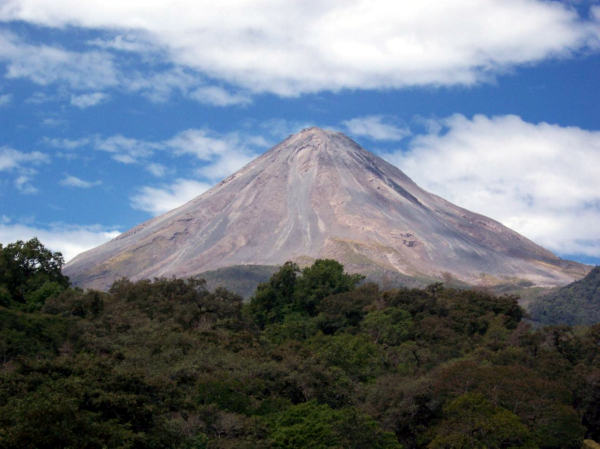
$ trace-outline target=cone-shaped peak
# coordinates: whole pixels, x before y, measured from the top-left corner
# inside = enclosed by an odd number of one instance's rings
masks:
[[[314,126],[302,129],[298,134],[307,135],[323,135],[328,136],[334,134],[340,134],[336,132]]]
[[[583,268],[571,263],[566,271],[564,261],[494,221],[455,206],[421,189],[396,167],[363,148],[340,132],[311,127],[294,134],[200,196],[174,210],[140,225],[102,246],[81,254],[65,267],[65,272],[77,285],[105,289],[116,279],[123,277],[137,279],[176,275],[180,277],[195,276],[205,271],[236,265],[279,265],[289,260],[301,261],[322,258],[333,258],[345,264],[347,269],[377,275],[382,273],[431,279],[446,271],[467,282],[479,282],[481,271],[496,277],[521,277],[543,285],[560,285],[574,281],[573,273]]]
[[[274,150],[284,150],[285,152],[309,149],[312,156],[325,152],[336,153],[341,153],[361,151],[367,152],[360,147],[357,143],[343,133],[337,131],[315,127],[309,127],[289,136],[285,141],[275,147]]]
[[[314,140],[323,142],[330,141],[337,139],[341,137],[351,141],[351,139],[339,132],[334,131],[321,128],[317,127],[310,127],[304,129],[297,133],[289,137],[295,141],[301,141]]]

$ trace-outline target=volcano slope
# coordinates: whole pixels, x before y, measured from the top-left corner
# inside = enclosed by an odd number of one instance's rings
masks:
[[[210,270],[239,265],[278,265],[290,260],[308,264],[316,258],[331,258],[342,262],[348,271],[366,274],[389,273],[431,280],[445,275],[474,285],[484,278],[526,280],[541,286],[565,285],[584,276],[590,269],[584,265],[563,260],[496,221],[458,207],[420,188],[399,169],[361,147],[344,134],[315,128],[310,128],[291,136],[203,194],[177,209],[143,223],[103,245],[83,253],[66,265],[64,271],[77,286],[106,290],[117,278],[128,277],[133,280],[163,276],[191,277]]]

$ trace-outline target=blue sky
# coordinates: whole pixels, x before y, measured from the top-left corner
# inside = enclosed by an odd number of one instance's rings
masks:
[[[71,257],[196,196],[290,134],[312,124],[345,132],[366,148],[393,162],[423,187],[459,205],[498,220],[563,257],[600,264],[600,4],[594,1],[482,0],[467,2],[454,0],[413,2],[352,0],[343,4],[333,1],[251,1],[197,2],[156,0],[138,1],[6,0],[0,4],[0,243],[39,236],[47,245]]]

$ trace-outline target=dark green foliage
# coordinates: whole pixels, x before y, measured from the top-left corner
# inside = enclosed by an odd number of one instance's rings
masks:
[[[571,326],[578,325],[589,325],[600,322],[600,267],[595,267],[586,277],[567,286],[558,289],[544,296],[537,298],[530,308],[529,312],[533,320],[545,325],[550,324],[554,325],[563,324]]]
[[[537,447],[533,441],[527,428],[515,414],[504,408],[492,404],[484,394],[478,394],[466,393],[449,402],[444,408],[442,422],[431,432],[437,434],[428,447],[432,449],[450,448],[465,449],[477,447],[493,449],[499,449],[508,447],[533,448]]]
[[[352,407],[335,410],[326,405],[321,405],[314,401],[305,403],[287,408],[283,413],[275,414],[268,419],[270,431],[269,436],[273,443],[272,447],[279,448],[315,449],[320,448],[345,448],[354,449],[371,448],[375,449],[394,448],[401,448],[393,434],[382,432],[378,423],[368,416]]]
[[[40,312],[28,313],[0,307],[0,448],[40,447],[89,448],[391,448],[580,448],[583,438],[600,438],[600,325],[575,330],[566,326],[551,326],[535,331],[521,320],[523,313],[515,297],[452,289],[436,283],[425,289],[403,289],[381,292],[374,283],[357,286],[361,277],[345,274],[342,266],[332,261],[320,261],[301,271],[293,262],[285,265],[257,290],[251,303],[244,306],[241,297],[220,288],[211,293],[202,280],[159,279],[135,282],[120,280],[106,293],[70,289],[48,295]]]
[[[274,274],[268,282],[259,285],[255,294],[251,299],[248,311],[258,325],[262,328],[269,324],[282,323],[286,314],[295,313],[308,317],[313,317],[318,313],[319,303],[328,296],[351,291],[364,277],[360,275],[352,275],[344,273],[344,268],[338,261],[318,259],[313,265],[302,270],[293,262],[286,262],[278,272]]]
[[[320,327],[325,334],[334,334],[338,332],[344,332],[349,330],[356,329],[372,307],[374,299],[379,297],[380,292],[376,284],[369,283],[345,293],[341,293],[329,296],[323,299],[319,305],[318,310],[321,314],[321,318],[319,322]]]
[[[259,285],[247,308],[248,312],[257,324],[263,328],[268,324],[279,323],[283,321],[285,314],[289,312],[293,304],[298,274],[300,270],[296,263],[286,262],[271,278],[268,282]]]
[[[344,273],[344,267],[338,262],[334,260],[324,259],[317,259],[313,265],[302,270],[302,276],[298,278],[294,293],[294,310],[304,313],[311,317],[316,315],[319,305],[323,299],[328,296],[351,291],[365,277],[357,274],[352,275]]]
[[[57,356],[62,345],[67,341],[68,333],[68,322],[61,317],[39,314],[29,314],[0,307],[0,360],[4,363],[19,357],[39,358],[44,357]]]
[[[27,362],[14,371],[4,372],[0,377],[0,426],[3,430],[0,436],[0,447],[13,448],[33,447],[40,448],[89,448],[122,447],[140,448],[155,447],[188,447],[181,421],[169,420],[168,414],[169,408],[186,408],[170,383],[150,382],[141,375],[133,373],[119,373],[99,358],[78,357],[38,363]]]
[[[60,272],[65,260],[60,252],[53,253],[44,247],[39,239],[35,238],[27,242],[19,241],[9,244],[5,248],[0,243],[0,306],[9,307],[18,307],[30,311],[39,310],[47,298],[60,293],[69,287],[69,279]]]

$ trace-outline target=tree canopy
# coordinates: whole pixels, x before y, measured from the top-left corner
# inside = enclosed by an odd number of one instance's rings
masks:
[[[34,238],[26,242],[20,241],[8,244],[5,248],[0,243],[0,305],[7,306],[17,306],[30,309],[39,309],[48,297],[55,295],[69,287],[69,279],[61,271],[64,261],[62,253],[49,251],[38,239]]]
[[[223,288],[208,290],[204,281],[191,279],[118,280],[107,293],[68,288],[47,297],[39,307],[28,309],[10,295],[9,307],[0,306],[0,448],[36,447],[41,448],[310,448],[509,448],[579,449],[584,438],[600,440],[600,324],[576,329],[566,326],[550,326],[536,330],[523,321],[524,314],[515,296],[496,296],[480,291],[460,290],[435,284],[425,289],[402,288],[386,291],[347,272],[336,262],[324,260],[302,270],[289,262],[257,290],[250,304]]]

